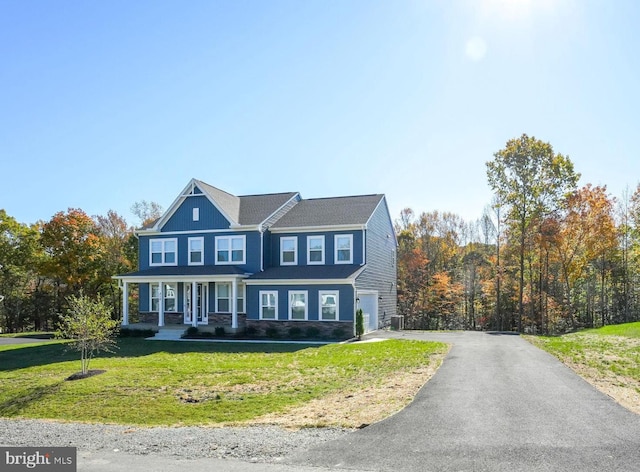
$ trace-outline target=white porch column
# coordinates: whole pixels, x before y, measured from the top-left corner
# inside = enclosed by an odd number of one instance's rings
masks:
[[[158,326],[161,327],[165,325],[164,318],[164,309],[165,289],[165,285],[163,281],[159,282],[159,291],[160,297],[158,310],[159,312]]]
[[[121,325],[126,327],[129,323],[128,311],[129,307],[128,300],[128,283],[125,281],[123,281],[122,290],[122,321]]]
[[[235,277],[232,282],[231,304],[232,304],[231,310],[232,316],[232,329],[237,329],[238,327],[237,299],[238,283],[237,279]]]
[[[198,326],[197,315],[197,284],[194,280],[192,283],[191,292],[191,312],[192,310],[191,317],[192,324],[193,328]]]

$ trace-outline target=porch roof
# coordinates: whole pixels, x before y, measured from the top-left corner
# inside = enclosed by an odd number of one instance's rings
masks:
[[[114,276],[115,279],[135,280],[164,278],[169,279],[201,278],[205,279],[209,278],[232,277],[245,277],[250,274],[235,266],[219,266],[203,265],[201,266],[169,266],[153,267],[148,269]]]
[[[254,281],[257,284],[275,280],[305,282],[314,281],[338,281],[345,283],[355,280],[365,266],[350,264],[341,264],[339,265],[319,265],[285,266],[275,267],[267,269],[265,271],[254,274],[244,281],[249,284]]]

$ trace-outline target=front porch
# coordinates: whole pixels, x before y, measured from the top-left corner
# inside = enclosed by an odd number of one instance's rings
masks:
[[[148,324],[158,328],[166,326],[191,326],[207,331],[222,327],[229,333],[243,332],[245,325],[245,288],[242,280],[248,275],[239,272],[234,268],[211,268],[201,265],[200,267],[158,268],[113,277],[119,280],[122,293],[122,311],[123,315],[121,325],[128,328],[134,323]],[[137,298],[138,306],[130,313],[129,301]]]

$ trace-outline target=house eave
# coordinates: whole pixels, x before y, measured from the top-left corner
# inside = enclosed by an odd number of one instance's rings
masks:
[[[367,228],[366,224],[357,224],[353,225],[337,225],[315,226],[306,226],[270,228],[270,231],[275,234],[278,233],[307,232],[316,232],[339,231],[364,230]]]
[[[283,286],[306,285],[350,285],[354,283],[356,278],[351,277],[346,279],[270,279],[248,280],[244,281],[245,285],[259,286],[274,285]]]
[[[112,276],[112,279],[129,283],[149,283],[163,281],[180,282],[227,281],[231,279],[243,280],[252,274],[222,274],[220,275],[152,275],[148,276],[140,275],[136,276],[118,275]]]

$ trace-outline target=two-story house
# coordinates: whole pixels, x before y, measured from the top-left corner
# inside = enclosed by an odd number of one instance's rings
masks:
[[[243,196],[235,196],[193,178],[164,214],[152,224],[137,231],[139,242],[139,271],[116,276],[123,290],[123,326],[129,325],[128,295],[133,286],[138,288],[139,322],[163,326],[171,325],[223,327],[229,332],[245,331],[261,335],[269,328],[275,328],[285,335],[290,328],[314,329],[321,336],[351,336],[354,331],[355,311],[363,308],[367,332],[388,325],[392,316],[396,314],[396,258],[397,242],[385,198],[382,194],[303,200],[298,192]]]

